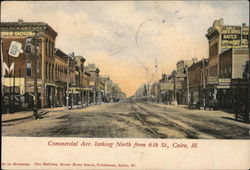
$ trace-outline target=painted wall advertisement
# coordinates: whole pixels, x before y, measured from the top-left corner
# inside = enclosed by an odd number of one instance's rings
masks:
[[[234,26],[223,26],[222,31],[221,44],[221,48],[225,49],[232,48],[248,48],[248,35],[249,29],[248,27]]]

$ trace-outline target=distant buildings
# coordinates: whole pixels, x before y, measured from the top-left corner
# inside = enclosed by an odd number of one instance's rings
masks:
[[[66,106],[67,102],[69,106],[73,105],[84,106],[91,104],[91,103],[110,102],[110,96],[115,96],[119,99],[125,93],[122,93],[118,85],[115,85],[109,78],[108,82],[102,80],[99,75],[100,71],[94,64],[85,65],[86,60],[84,57],[65,54],[60,48],[55,48],[57,33],[54,29],[44,22],[23,22],[23,20],[19,20],[18,22],[2,22],[0,26],[1,30],[1,46],[2,53],[1,57],[2,79],[2,87],[1,104],[3,112],[12,112],[18,110],[29,109],[34,107],[34,103],[35,95],[34,91],[35,71],[35,61],[37,64],[37,80],[38,108]],[[17,57],[10,55],[9,54],[10,43],[14,42],[21,43],[23,52]],[[35,45],[31,46],[27,45],[29,37],[34,37],[35,35],[38,42],[37,54],[38,58],[36,60],[35,50],[36,52]],[[111,90],[111,86],[116,86],[114,87],[116,94]],[[14,47],[11,52],[16,52]]]
[[[248,46],[249,36],[249,27],[244,24],[241,26],[232,26],[224,25],[222,19],[214,21],[213,26],[209,28],[206,36],[208,40],[208,45],[209,51],[208,58],[204,58],[199,61],[195,58],[191,60],[182,60],[177,62],[176,69],[169,75],[164,74],[158,82],[154,82],[151,90],[151,95],[155,102],[160,102],[168,104],[187,104],[193,107],[206,107],[215,109],[220,108],[227,109],[231,109],[236,106],[240,106],[244,105],[250,108],[250,95],[249,88],[250,84],[249,71],[249,50]],[[135,96],[139,97],[141,95],[138,91],[142,91],[140,87]]]

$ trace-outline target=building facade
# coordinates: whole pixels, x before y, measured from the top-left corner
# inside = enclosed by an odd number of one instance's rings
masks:
[[[232,95],[235,96],[236,94],[233,95],[234,92],[229,90],[232,82],[237,82],[235,79],[242,77],[243,73],[242,69],[246,62],[249,58],[248,44],[249,38],[249,27],[244,23],[240,26],[224,25],[223,19],[218,19],[220,20],[215,20],[213,26],[208,29],[206,36],[208,40],[209,47],[208,70],[208,76],[207,81],[208,85],[207,88],[215,103],[215,107],[227,108],[232,106],[233,101],[226,102],[226,96]],[[239,84],[241,80],[238,80]],[[237,103],[236,101],[233,103]],[[229,50],[232,49],[232,51]]]
[[[222,76],[231,74],[234,69],[238,69],[242,70],[242,68],[237,62],[244,64],[245,57],[243,56],[238,58],[234,63],[235,64],[234,68],[227,68],[223,66],[230,65],[230,61],[226,60],[225,54],[224,52],[230,49],[237,49],[240,54],[240,51],[248,49],[249,31],[249,27],[244,23],[240,26],[224,25],[223,20],[224,19],[214,20],[213,26],[208,29],[206,36],[208,40],[209,47],[208,70],[208,81],[210,92],[212,94],[217,106],[220,107],[219,105],[224,105],[222,100],[225,100],[218,96],[222,96],[222,90],[225,96],[226,94],[227,96],[228,82],[226,86],[218,86],[220,81],[232,81],[230,80],[219,80]],[[237,71],[232,74],[242,74],[242,72]],[[225,83],[220,82],[224,85]],[[230,52],[225,52],[228,53]]]
[[[42,108],[53,105],[55,101],[54,102],[53,96],[55,96],[55,83],[54,79],[55,73],[55,57],[54,50],[57,32],[47,24],[43,22],[23,22],[21,19],[17,22],[2,22],[0,28],[1,26],[1,33],[3,56],[3,63],[2,67],[4,75],[3,75],[4,102],[4,108],[13,104],[19,103],[20,108],[24,108],[33,107],[34,99],[34,63],[37,62],[37,71],[38,93],[38,107]],[[26,55],[25,51],[17,57],[13,57],[7,54],[11,43],[11,42],[15,41],[21,43],[23,48],[25,47],[25,43],[28,37],[35,37],[38,42],[38,46],[37,53],[38,58],[36,59]],[[19,97],[12,97],[11,99],[11,95]],[[13,68],[13,72],[9,71]]]

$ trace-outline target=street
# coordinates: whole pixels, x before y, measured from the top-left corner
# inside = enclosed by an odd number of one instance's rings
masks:
[[[234,114],[227,113],[222,111],[194,110],[189,110],[182,106],[176,106],[152,103],[137,103],[126,100],[121,102],[95,105],[85,108],[74,109],[74,110],[51,111],[44,115],[39,120],[29,119],[6,122],[2,122],[2,136],[19,136],[42,137],[71,137],[102,138],[151,138],[196,139],[249,139],[250,124],[234,120]]]

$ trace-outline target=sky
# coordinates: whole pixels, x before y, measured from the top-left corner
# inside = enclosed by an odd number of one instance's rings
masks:
[[[144,83],[151,81],[158,81],[163,73],[170,74],[176,67],[176,63],[180,60],[196,57],[200,59],[204,57],[208,57],[208,42],[205,36],[209,27],[213,25],[214,20],[224,18],[224,25],[240,25],[243,23],[249,24],[249,5],[248,1],[144,1],[50,1],[5,1],[1,3],[1,22],[15,22],[19,19],[23,19],[26,22],[44,22],[49,24],[58,34],[55,47],[60,49],[66,53],[73,52],[86,58],[86,64],[94,63],[100,68],[100,75],[109,75],[114,82],[119,84],[120,88],[129,96],[133,95],[138,88]]]

